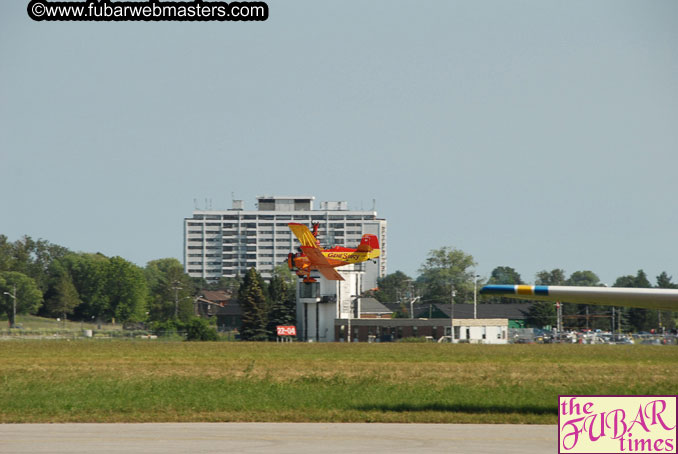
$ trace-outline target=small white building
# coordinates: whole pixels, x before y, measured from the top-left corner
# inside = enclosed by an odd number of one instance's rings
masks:
[[[504,344],[508,343],[508,319],[453,319],[454,333],[454,342],[472,343],[493,344]],[[450,331],[448,327],[446,335],[450,336]]]
[[[335,342],[335,334],[334,323],[335,319],[356,318],[360,311],[360,298],[356,297],[361,294],[362,282],[365,273],[355,265],[349,265],[336,270],[346,279],[342,281],[329,281],[315,272],[311,275],[319,281],[315,283],[303,283],[300,279],[297,285],[297,330],[299,339],[318,342]]]
[[[506,344],[508,336],[508,319],[504,318],[479,319],[459,318],[452,319],[448,318],[417,318],[413,319],[401,318],[377,318],[372,314],[366,314],[368,318],[362,318],[360,290],[363,286],[364,271],[354,265],[338,268],[337,271],[344,277],[345,281],[328,281],[316,272],[311,275],[319,281],[311,284],[299,281],[297,285],[297,334],[300,340],[312,342],[322,342],[349,341],[349,335],[352,342],[386,342],[408,337],[426,337],[436,340],[450,335],[453,323],[455,334],[455,342],[493,344]]]

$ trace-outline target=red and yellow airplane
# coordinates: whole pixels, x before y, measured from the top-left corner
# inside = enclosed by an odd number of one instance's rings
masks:
[[[317,238],[318,224],[314,224],[312,233],[306,225],[295,223],[289,223],[288,226],[298,239],[301,244],[301,253],[289,253],[288,258],[288,265],[291,271],[295,271],[298,276],[303,278],[304,283],[317,282],[310,275],[312,270],[317,269],[327,280],[345,280],[334,268],[350,264],[358,263],[377,258],[381,255],[377,235],[367,234],[363,235],[360,243],[357,248],[336,247],[329,249],[322,249]]]

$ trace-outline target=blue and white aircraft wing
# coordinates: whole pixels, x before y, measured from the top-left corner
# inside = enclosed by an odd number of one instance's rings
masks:
[[[633,307],[673,311],[678,311],[678,289],[661,289],[601,287],[554,286],[526,285],[487,285],[480,289],[480,294],[520,299],[567,302],[583,304]]]

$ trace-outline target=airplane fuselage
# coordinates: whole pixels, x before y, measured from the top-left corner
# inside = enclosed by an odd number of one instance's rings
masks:
[[[332,266],[336,267],[351,264],[360,263],[371,259],[373,254],[369,252],[359,252],[354,249],[342,248],[332,248],[334,249],[323,250],[321,253],[329,262]],[[309,259],[304,255],[294,257],[294,263],[297,268],[305,268],[311,264]]]

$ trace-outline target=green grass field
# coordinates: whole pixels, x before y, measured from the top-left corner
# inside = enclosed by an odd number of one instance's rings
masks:
[[[678,390],[678,351],[671,346],[613,345],[539,345],[359,344],[197,343],[137,341],[84,340],[80,341],[0,341],[0,423],[37,422],[288,421],[363,422],[504,423],[557,423],[557,394],[675,394]]]
[[[47,318],[23,314],[18,314],[16,320],[17,326],[21,328],[11,330],[15,334],[21,334],[21,330],[29,333],[38,331],[61,332],[69,331],[79,334],[85,329],[111,331],[122,331],[122,325],[105,324],[99,325],[95,323],[89,323],[75,322],[68,320],[58,320],[55,318]],[[0,332],[9,332],[7,318],[0,316]]]

